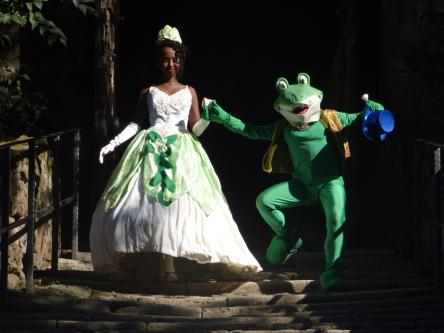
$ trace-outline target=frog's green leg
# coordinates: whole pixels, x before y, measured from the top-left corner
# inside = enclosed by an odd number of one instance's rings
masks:
[[[327,234],[324,244],[325,257],[326,265],[326,269],[332,268],[341,255],[343,244],[343,226],[345,222],[345,216],[346,196],[344,184],[342,176],[335,179],[324,184],[319,191],[319,199],[323,207],[325,213]]]
[[[261,215],[276,234],[270,243],[266,251],[267,260],[273,265],[283,264],[292,255],[294,255],[302,244],[302,240],[298,236],[296,232],[286,226],[285,216],[282,211],[282,209],[308,204],[311,200],[309,193],[304,185],[295,179],[277,184],[265,190],[257,197],[256,204]]]
[[[311,203],[312,201],[306,187],[300,182],[294,179],[276,184],[270,187],[259,194],[256,200],[256,205],[259,212],[266,222],[279,237],[284,237],[286,233],[286,225],[285,216],[282,210],[288,208]]]
[[[323,291],[325,292],[342,291],[346,289],[346,285],[344,279],[340,273],[334,268],[331,268],[326,270],[321,274],[320,279],[320,284]]]
[[[302,239],[298,237],[296,233],[290,233],[284,237],[280,237],[276,235],[273,237],[269,245],[266,250],[266,259],[272,266],[276,266],[287,263],[288,259],[297,253],[299,249],[302,245]]]
[[[325,262],[325,269],[320,278],[321,286],[324,291],[331,291],[341,289],[344,287],[344,281],[340,273],[336,270],[335,265],[340,257],[342,252],[344,236],[343,235],[343,228],[345,221],[345,215],[346,197],[343,179],[339,177],[323,185],[319,192],[319,199],[324,209],[326,218],[326,225],[327,233],[324,244]]]

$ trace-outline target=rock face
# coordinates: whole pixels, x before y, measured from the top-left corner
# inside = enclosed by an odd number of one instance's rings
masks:
[[[29,161],[26,155],[28,148],[28,144],[21,144],[12,147],[11,151],[10,194],[11,205],[9,223],[13,223],[23,216],[27,216],[28,212],[28,177]],[[36,199],[35,206],[36,211],[47,207],[52,206],[52,157],[50,151],[44,151],[36,153],[35,172],[35,195]],[[16,240],[9,246],[9,267],[8,288],[17,288],[23,285],[25,277],[23,270],[23,260],[26,252],[27,236],[23,225],[10,231],[10,237]],[[41,225],[36,225],[35,236],[34,259],[34,268],[46,268],[51,258],[51,239],[52,229],[51,220]],[[45,147],[42,143],[39,147]],[[23,136],[18,139],[25,139]]]

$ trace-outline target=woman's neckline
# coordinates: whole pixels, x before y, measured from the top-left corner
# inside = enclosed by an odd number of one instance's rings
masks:
[[[156,86],[153,86],[153,87],[167,96],[172,96],[188,88],[188,87],[186,84],[184,87],[177,90],[170,94],[169,94]]]

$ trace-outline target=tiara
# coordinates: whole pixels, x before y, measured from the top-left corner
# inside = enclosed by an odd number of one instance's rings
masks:
[[[171,40],[179,43],[183,43],[182,42],[178,29],[174,27],[168,26],[170,25],[166,25],[158,32],[157,42],[160,42],[166,40]]]

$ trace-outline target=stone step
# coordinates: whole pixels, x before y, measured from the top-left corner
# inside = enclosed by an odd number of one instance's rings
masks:
[[[204,283],[186,283],[187,293],[193,295],[208,295],[228,293],[235,295],[270,294],[288,293],[293,294],[304,293],[321,292],[321,288],[318,280],[286,280],[282,281],[243,282],[226,282]],[[347,280],[346,282],[348,291],[369,290],[400,288],[414,287],[427,285],[431,285],[431,282],[423,279],[405,279],[403,280]],[[152,291],[156,290],[155,287]]]
[[[321,316],[326,317],[360,315],[365,315],[381,316],[387,314],[393,315],[398,314],[405,316],[408,320],[412,315],[425,314],[439,318],[444,311],[444,303],[442,298],[439,304],[417,305],[406,305],[377,307],[375,303],[362,301],[362,302],[339,303],[324,305],[326,304],[296,304],[274,305],[256,306],[242,307],[202,308],[202,318],[222,318],[238,316],[282,316],[291,315],[295,313],[301,313],[311,316]]]
[[[77,258],[75,259],[72,258],[72,253],[70,249],[62,249],[60,259],[64,258],[62,259],[74,260],[83,262],[87,263],[92,261],[91,258],[91,253],[89,252],[78,251]]]
[[[402,329],[379,329],[376,331],[373,329],[355,329],[351,330],[347,329],[325,329],[321,330],[317,329],[294,329],[260,330],[237,330],[233,331],[223,330],[200,329],[194,330],[187,330],[188,333],[377,333],[442,333],[442,330],[426,329],[409,329],[406,328]],[[5,332],[12,333],[78,333],[78,330],[58,329],[24,329],[14,330],[16,329],[8,330]],[[126,332],[124,333],[133,332],[148,332],[144,330],[137,330],[124,331],[118,330],[108,330],[104,331],[100,330],[94,330],[94,332],[115,333]],[[174,331],[169,330],[162,332],[179,333],[184,333],[184,331],[179,329]],[[93,331],[87,330],[88,333]]]
[[[59,261],[60,272],[36,271],[35,276],[40,282],[33,295],[10,291],[0,303],[0,332],[152,332],[250,332],[359,333],[382,332],[431,333],[444,332],[444,295],[437,295],[432,281],[421,277],[410,262],[403,261],[391,250],[364,250],[345,252],[339,265],[342,269],[348,285],[348,291],[326,294],[321,291],[318,279],[323,269],[323,252],[302,252],[293,258],[283,267],[269,269],[257,275],[251,281],[226,281],[158,283],[126,282],[113,281],[92,272],[90,253],[82,252],[78,260],[69,259],[69,254]],[[258,254],[258,259],[263,260],[263,254]]]
[[[396,252],[392,249],[357,249],[355,250],[344,250],[342,256],[345,258],[373,257],[381,257],[396,256]],[[77,259],[72,259],[70,251],[63,250],[62,256],[58,259],[74,260],[86,263],[91,262],[91,252],[78,252]],[[306,252],[302,251],[297,255],[301,258],[305,258],[306,260],[323,259],[324,253],[321,251],[314,251]],[[259,258],[264,258],[264,252],[253,252],[253,255]]]
[[[91,262],[85,261],[74,260],[72,259],[59,258],[58,263],[58,269],[61,270],[68,270],[89,271],[93,271],[93,267]]]
[[[356,292],[329,294],[302,294],[296,295],[284,294],[269,296],[256,295],[240,296],[231,295],[212,297],[184,297],[180,298],[161,296],[156,298],[152,296],[132,298],[128,297],[124,298],[112,297],[85,299],[67,296],[29,295],[25,294],[7,295],[4,302],[0,303],[0,313],[19,313],[24,314],[44,312],[57,314],[74,313],[84,316],[96,316],[120,314],[125,315],[156,315],[198,318],[208,316],[221,316],[217,313],[225,313],[234,316],[241,314],[245,311],[269,313],[274,311],[279,312],[284,310],[305,312],[316,311],[330,312],[336,309],[353,310],[370,309],[374,311],[385,308],[400,309],[404,308],[406,312],[410,312],[415,308],[434,307],[444,304],[444,296],[435,296],[433,291],[422,288],[418,290],[412,289],[380,291],[374,292]]]
[[[41,277],[42,285],[53,284],[86,287],[97,290],[124,292],[127,293],[135,293],[197,295],[210,295],[227,293],[240,295],[245,294],[264,294],[287,293],[318,292],[321,290],[320,285],[318,280],[278,280],[222,282],[143,282],[139,281],[125,282],[86,279],[65,277],[59,274],[56,278],[50,277]],[[353,280],[347,279],[346,282],[348,291],[401,288],[432,285],[433,281],[416,277],[399,279],[368,279],[364,274],[361,279]]]
[[[341,258],[337,265],[340,269],[358,269],[381,268],[385,268],[394,265],[398,265],[401,267],[413,267],[412,262],[402,260],[396,256],[381,257],[377,256],[367,256],[369,257],[345,258]],[[313,271],[313,270],[320,271],[324,270],[325,261],[323,257],[310,259],[309,257],[304,257],[300,254],[297,254],[291,258],[279,269],[288,270]],[[265,259],[261,258],[257,258],[264,270],[268,271],[268,270],[272,269]]]
[[[302,330],[294,329],[272,330],[244,330],[236,331],[236,333],[442,333],[442,330],[427,329],[423,329],[419,328],[411,329],[404,328],[402,329],[376,329],[378,330],[370,329],[352,329],[354,330],[346,329],[326,329],[322,330],[312,329]],[[225,330],[219,330],[217,331],[209,331],[207,332],[222,333],[233,333]]]
[[[380,257],[397,256],[396,252],[392,249],[357,249],[351,250],[345,249],[343,252],[342,257],[347,258],[372,257]],[[324,258],[324,251],[306,251],[302,250],[296,255],[302,259],[311,260],[316,260]],[[257,258],[265,258],[265,252],[260,252],[256,251],[252,254]]]
[[[228,295],[226,301],[227,306],[245,306],[258,305],[275,304],[310,303],[348,302],[365,300],[369,301],[380,300],[384,301],[388,299],[398,299],[416,297],[428,297],[437,295],[434,287],[420,287],[416,288],[405,288],[370,291],[340,292],[328,294],[322,293],[296,294],[259,295]]]
[[[353,251],[344,251],[342,258],[343,263],[341,265],[345,267],[352,267],[361,266],[369,264],[375,264],[392,263],[400,260],[393,250],[355,250]],[[323,270],[324,260],[324,256],[323,252],[302,252],[291,258],[285,266],[293,268],[296,267],[300,270],[304,270],[310,267],[315,267],[317,272]],[[91,256],[90,252],[79,252],[78,259],[71,259],[69,253],[63,257],[59,258],[59,270],[63,270],[92,271]],[[270,268],[265,258],[264,253],[254,253],[254,254],[263,267],[268,270]],[[95,279],[98,277],[91,277]]]
[[[133,294],[92,290],[89,297],[83,297],[91,301],[100,302],[133,302],[143,304],[159,304],[180,305],[190,307],[204,307],[245,306],[275,304],[316,303],[351,302],[364,300],[371,301],[376,301],[383,300],[389,304],[393,298],[399,300],[416,298],[418,302],[424,300],[439,299],[436,295],[436,291],[434,287],[419,287],[417,288],[406,288],[390,289],[371,291],[353,291],[337,293],[324,294],[326,293],[292,294],[286,293],[271,295],[233,295],[229,294],[206,296],[184,295],[146,295],[137,293]],[[31,302],[30,297],[34,299],[51,300],[51,302],[61,302],[75,300],[82,301],[81,297],[73,297],[68,293],[57,296],[53,296],[47,289],[36,288],[34,296],[29,296],[25,294],[12,295],[9,302]]]
[[[338,267],[341,271],[345,273],[350,272],[350,273],[369,272],[378,272],[397,273],[395,272],[403,273],[418,272],[417,268],[415,267],[413,263],[405,261],[400,261],[386,262],[386,263],[379,261],[372,264],[368,264],[360,266],[355,264],[347,266],[343,264],[339,263]],[[325,268],[323,262],[322,264],[312,265],[308,264],[294,265],[285,265],[278,267],[266,267],[267,265],[263,265],[264,272],[277,273],[281,273],[288,272],[300,274],[310,274],[314,273],[318,274],[324,271]]]
[[[197,307],[206,309],[217,308],[266,306],[284,306],[288,305],[297,306],[301,311],[324,310],[339,308],[353,309],[356,308],[375,308],[411,306],[418,306],[444,304],[444,296],[436,296],[433,290],[421,290],[416,293],[411,290],[394,290],[396,291],[380,293],[379,298],[370,293],[360,293],[352,300],[339,298],[340,294],[317,295],[280,295],[261,297],[263,296],[230,296],[232,295],[205,297],[195,296],[179,297],[157,296],[129,295],[126,294],[120,295],[112,293],[98,293],[93,293],[92,299],[97,300],[99,299],[108,301],[112,304],[123,304],[127,303],[135,305],[140,304],[160,304],[190,307]],[[350,293],[351,298],[357,293]]]
[[[353,280],[364,279],[387,279],[389,280],[411,278],[420,278],[421,276],[409,263],[399,264],[389,266],[383,269],[377,269],[370,267],[364,268],[345,268],[341,270],[344,278]],[[307,268],[303,269],[295,268],[292,270],[288,270],[288,267],[277,269],[272,269],[258,273],[251,277],[251,281],[274,280],[293,280],[297,279],[310,280],[318,279],[324,268],[319,266],[316,270]],[[42,279],[46,281],[52,280],[56,281],[66,279],[78,279],[94,281],[111,281],[108,277],[94,273],[96,272],[85,270],[73,270],[69,269],[65,270],[61,269],[57,271],[45,270],[37,270],[33,273],[36,279]]]
[[[367,263],[373,264],[374,263],[383,263],[402,262],[395,252],[392,250],[386,249],[388,250],[362,250],[344,251],[342,256],[343,266],[361,266]],[[304,252],[302,251],[290,259],[286,266],[289,267],[297,266],[304,267],[319,266],[323,267],[324,259],[324,253],[319,251],[317,252]],[[88,252],[79,252],[78,259],[63,258],[59,258],[59,269],[64,270],[70,269],[83,270],[81,271],[93,270],[91,263],[91,254]],[[264,253],[253,253],[257,259],[265,268],[269,269]]]
[[[444,320],[426,315],[419,315],[406,321],[405,317],[389,316],[378,317],[370,316],[326,317],[310,317],[300,314],[291,316],[271,317],[239,317],[212,319],[175,320],[155,321],[151,320],[139,321],[124,321],[120,320],[104,321],[47,320],[1,320],[0,325],[0,330],[19,329],[59,329],[83,331],[108,331],[112,330],[127,331],[170,332],[199,331],[208,332],[208,328],[223,330],[249,330],[253,329],[268,330],[297,329],[301,330],[314,329],[320,331],[330,329],[372,329],[376,330],[383,329],[432,329],[437,330],[443,328]]]
[[[344,270],[341,272],[343,276],[346,280],[396,280],[422,278],[422,276],[416,271],[409,269],[399,270],[393,269],[391,270],[386,270],[382,271],[378,270],[368,270],[364,271],[360,270]],[[310,272],[308,271],[301,272],[297,271],[297,272],[284,271],[276,272],[266,272],[264,279],[267,279],[267,274],[271,280],[293,280],[297,279],[308,280],[314,280],[319,279],[319,277],[322,272],[322,270]]]
[[[351,330],[347,329],[332,329],[318,330],[314,329],[300,330],[293,329],[273,330],[246,330],[236,331],[236,333],[442,333],[442,331],[436,330],[420,329],[422,328],[414,329],[404,329],[397,330],[399,329],[379,329],[376,331],[373,329],[355,329]],[[228,331],[222,330],[220,331],[212,331],[215,333],[231,333]]]
[[[412,298],[413,305],[405,299],[402,305],[400,300],[391,300],[399,304],[395,306],[388,306],[382,303],[364,301],[356,302],[341,302],[328,304],[289,304],[254,306],[213,307],[209,308],[170,306],[155,304],[144,305],[136,304],[111,304],[108,312],[100,313],[75,311],[78,310],[69,306],[55,311],[49,307],[36,309],[30,313],[11,308],[9,312],[0,312],[0,321],[9,320],[53,320],[86,321],[179,321],[189,318],[199,319],[204,318],[261,317],[299,316],[313,318],[335,320],[339,317],[343,318],[370,317],[387,320],[399,319],[403,318],[407,321],[413,319],[440,319],[444,310],[444,299],[442,297],[437,299],[430,299],[426,305],[415,305],[416,300]]]

